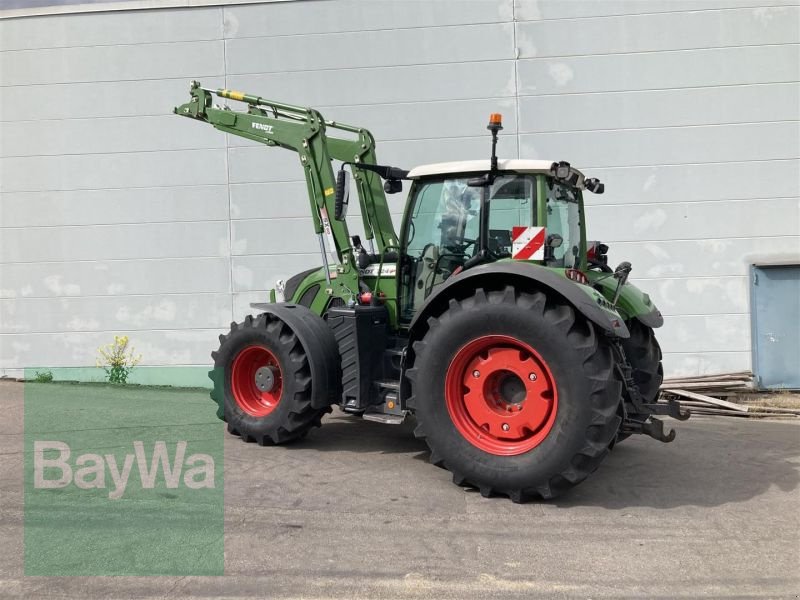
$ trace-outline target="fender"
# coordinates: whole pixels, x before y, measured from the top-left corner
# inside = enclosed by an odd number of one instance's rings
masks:
[[[622,287],[617,303],[617,310],[626,320],[637,319],[646,326],[654,329],[662,326],[664,321],[662,314],[653,302],[649,295],[645,293],[628,280]],[[607,300],[612,299],[616,291],[616,280],[609,278],[603,274],[590,271],[588,276],[593,286],[600,291]]]
[[[291,303],[250,303],[251,308],[273,315],[288,325],[297,336],[307,355],[312,383],[312,407],[323,408],[339,402],[341,398],[341,378],[340,367],[341,361],[337,343],[333,333],[323,319],[304,306]]]
[[[662,314],[655,306],[649,313],[642,313],[635,316],[642,324],[653,329],[659,328],[663,325],[664,321]]]
[[[514,261],[492,263],[478,266],[450,278],[436,289],[423,303],[410,323],[410,338],[416,338],[415,334],[432,314],[444,309],[451,298],[464,288],[473,289],[480,286],[480,281],[511,283],[523,287],[532,287],[544,288],[558,295],[577,311],[607,334],[620,338],[629,338],[630,334],[622,316],[612,308],[602,295],[591,287],[578,284],[543,267],[530,263]]]

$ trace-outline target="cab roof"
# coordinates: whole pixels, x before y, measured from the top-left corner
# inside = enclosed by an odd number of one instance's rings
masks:
[[[429,176],[465,173],[484,172],[490,170],[490,159],[480,159],[479,160],[457,161],[430,164],[418,166],[409,171],[408,178],[413,179]],[[498,169],[502,171],[513,171],[527,173],[549,173],[554,161],[522,159],[498,159]],[[584,175],[578,170],[573,168],[579,175],[581,182]]]

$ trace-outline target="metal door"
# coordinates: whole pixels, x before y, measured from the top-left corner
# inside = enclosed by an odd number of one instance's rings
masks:
[[[751,298],[752,340],[754,373],[760,389],[800,389],[800,265],[754,266],[752,270],[752,291]]]

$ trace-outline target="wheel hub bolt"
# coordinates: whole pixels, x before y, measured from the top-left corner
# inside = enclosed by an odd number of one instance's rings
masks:
[[[272,391],[275,385],[275,373],[271,366],[263,366],[257,370],[255,377],[255,383],[257,388],[264,393]]]
[[[534,373],[530,373],[529,376],[528,375],[530,381],[536,381],[537,379],[537,375]]]
[[[480,377],[480,372],[478,370],[474,370],[472,373],[473,377],[478,378]]]
[[[502,426],[503,431],[509,431],[510,427],[507,423],[503,423]]]

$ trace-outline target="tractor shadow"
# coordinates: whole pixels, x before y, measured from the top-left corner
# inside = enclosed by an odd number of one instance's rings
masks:
[[[695,420],[683,423],[672,423],[679,435],[671,444],[662,444],[643,436],[634,437],[617,446],[596,472],[585,482],[551,504],[559,507],[596,506],[611,509],[642,507],[666,509],[684,506],[710,507],[750,500],[763,494],[774,486],[787,493],[796,489],[800,483],[800,428],[796,423],[775,421],[758,421],[718,417]]]
[[[333,413],[324,419],[321,429],[313,429],[307,438],[292,443],[292,448],[312,450],[322,452],[341,452],[399,454],[412,454],[414,458],[418,458],[427,461],[429,453],[427,444],[422,440],[414,437],[413,433],[416,423],[414,417],[408,417],[402,425],[389,425],[367,421],[358,416],[344,414],[335,409]]]
[[[679,431],[676,440],[667,445],[643,436],[634,436],[616,447],[596,472],[584,482],[563,496],[547,503],[559,507],[597,506],[612,509],[643,507],[666,509],[684,506],[710,507],[750,500],[763,494],[774,486],[784,492],[791,492],[800,485],[800,425],[789,422],[715,418],[695,419],[688,422],[671,424]],[[416,422],[411,417],[402,425],[385,425],[334,412],[308,438],[295,443],[292,447],[324,452],[407,454],[410,458],[427,462],[430,455],[426,443],[412,435]]]

